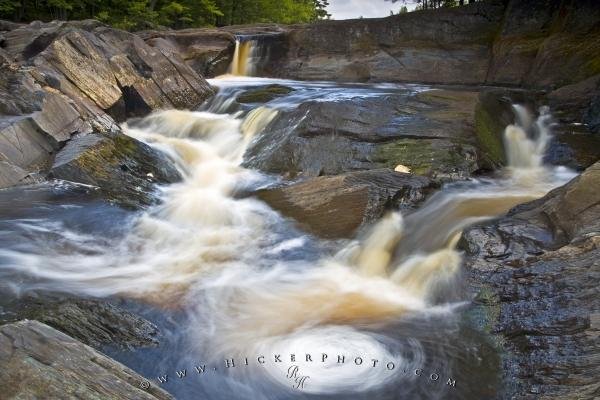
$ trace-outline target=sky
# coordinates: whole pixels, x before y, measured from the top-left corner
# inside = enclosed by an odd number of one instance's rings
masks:
[[[362,17],[367,18],[372,18],[388,16],[390,15],[390,9],[397,13],[404,3],[400,2],[392,3],[391,1],[377,0],[329,0],[328,12],[333,16],[331,18],[336,20],[356,18]]]

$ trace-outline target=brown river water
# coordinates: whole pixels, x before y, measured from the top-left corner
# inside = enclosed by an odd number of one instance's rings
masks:
[[[230,75],[210,81],[221,91],[198,111],[163,111],[123,126],[125,133],[169,154],[184,176],[183,182],[159,189],[162,204],[140,212],[126,211],[87,195],[84,187],[66,182],[39,185],[0,194],[0,271],[2,289],[18,293],[45,290],[71,293],[114,300],[158,324],[163,335],[159,347],[126,351],[108,347],[106,352],[180,398],[241,399],[328,398],[411,399],[482,399],[493,394],[498,381],[499,357],[492,343],[468,321],[469,300],[461,270],[462,253],[455,247],[463,229],[474,223],[497,217],[516,205],[539,197],[574,177],[566,168],[544,166],[542,160],[550,135],[548,109],[535,116],[515,105],[516,123],[506,128],[505,145],[510,166],[490,177],[448,184],[410,215],[391,212],[354,240],[324,241],[302,232],[256,198],[235,196],[238,191],[268,186],[281,178],[241,167],[246,148],[280,112],[308,101],[336,101],[401,92],[406,94],[435,89],[418,85],[342,85],[329,82],[298,82]],[[240,90],[279,82],[297,90],[288,95],[251,109],[233,110],[232,101]],[[251,71],[251,45],[244,44],[235,52],[245,58],[234,63],[231,71],[238,75]],[[527,133],[533,126],[538,134],[533,139]]]

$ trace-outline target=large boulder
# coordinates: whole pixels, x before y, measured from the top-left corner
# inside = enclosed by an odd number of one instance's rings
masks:
[[[247,151],[245,165],[268,172],[285,174],[292,177],[298,175],[307,176],[334,175],[351,171],[386,167],[394,169],[399,164],[418,174],[438,178],[464,178],[480,168],[480,159],[473,127],[474,110],[478,93],[471,91],[435,90],[420,93],[410,92],[333,101],[309,101],[290,111],[281,111]]]
[[[360,227],[381,217],[387,209],[409,209],[422,201],[435,186],[432,181],[426,178],[385,169],[351,173],[337,176],[314,178],[287,186],[258,190],[256,196],[285,216],[295,219],[299,224],[310,232],[322,237],[330,238],[353,237]]]
[[[9,399],[33,399],[50,398],[73,399],[138,399],[142,400],[173,399],[170,395],[160,388],[150,384],[145,378],[121,364],[65,334],[37,321],[24,320],[16,323],[0,326],[0,378],[3,382],[2,397]]]
[[[49,173],[50,177],[95,186],[106,199],[127,207],[134,208],[155,203],[157,199],[154,194],[156,190],[155,184],[165,184],[179,181],[181,177],[173,162],[161,152],[124,134],[118,132],[107,134],[95,133],[77,136],[70,140],[64,148],[57,154]]]
[[[600,299],[597,295],[597,284],[600,274],[600,163],[596,163],[568,184],[551,192],[543,198],[517,207],[499,220],[470,228],[463,234],[462,245],[467,254],[466,263],[470,285],[475,294],[475,309],[471,316],[483,329],[495,336],[503,354],[503,372],[505,385],[501,398],[591,398],[600,388],[597,377],[600,372],[600,360],[592,355],[598,354],[598,339]]]

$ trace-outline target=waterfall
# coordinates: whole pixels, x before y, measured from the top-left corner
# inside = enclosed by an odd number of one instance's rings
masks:
[[[505,130],[504,135],[505,148],[509,167],[519,169],[537,169],[542,168],[544,155],[548,144],[551,138],[551,116],[548,107],[540,107],[538,119],[534,120],[533,115],[524,106],[518,105],[512,105],[516,116],[516,120],[515,124],[508,125]]]
[[[258,58],[257,49],[260,49],[256,40],[246,40],[242,37],[237,37],[235,43],[235,48],[230,68],[230,74],[238,76],[253,76],[256,72],[256,65]]]

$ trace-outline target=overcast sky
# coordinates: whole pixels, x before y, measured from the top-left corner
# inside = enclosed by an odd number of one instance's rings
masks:
[[[371,18],[389,16],[392,9],[396,14],[402,6],[402,2],[391,3],[391,1],[377,0],[329,0],[328,12],[333,16],[331,18],[339,20],[344,19],[358,18],[361,16],[365,18]]]

